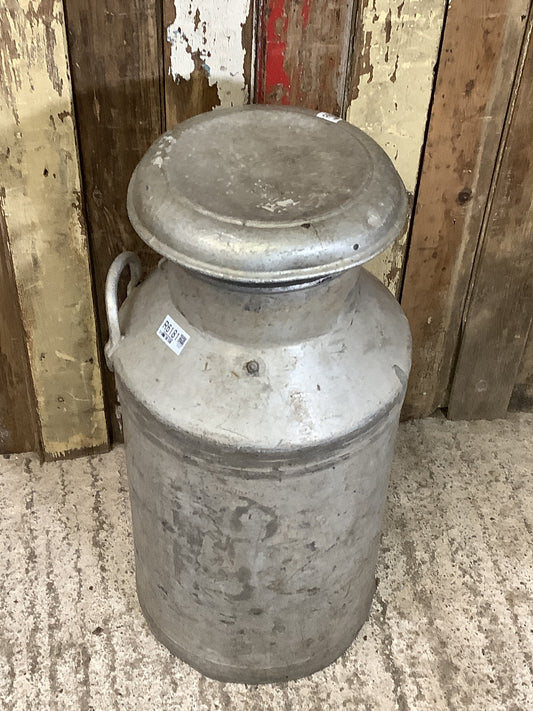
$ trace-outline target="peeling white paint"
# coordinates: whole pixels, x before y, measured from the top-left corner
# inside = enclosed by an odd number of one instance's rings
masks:
[[[367,3],[362,16],[362,45],[354,49],[363,59],[356,95],[348,108],[347,120],[365,131],[386,151],[402,178],[408,191],[412,193],[416,187],[433,83],[433,78],[444,18],[446,0],[375,0]],[[370,270],[384,282],[395,294],[399,289],[407,235],[403,235],[397,243],[369,263]]]
[[[188,80],[195,67],[193,55],[197,54],[205,70],[210,86],[217,85],[221,107],[239,106],[247,102],[249,97],[244,75],[245,50],[242,45],[242,28],[246,22],[250,7],[250,0],[227,0],[227,2],[214,2],[207,0],[198,0],[194,3],[185,3],[175,0],[176,19],[167,29],[167,39],[171,47],[169,72],[176,82],[182,79]]]

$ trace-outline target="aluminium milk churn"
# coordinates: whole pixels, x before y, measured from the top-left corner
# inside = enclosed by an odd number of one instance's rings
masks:
[[[367,617],[375,586],[375,567],[394,442],[410,366],[410,337],[407,321],[393,296],[360,265],[387,247],[400,234],[407,215],[407,192],[389,159],[379,146],[360,130],[333,116],[292,108],[251,106],[202,114],[157,138],[134,171],[128,191],[128,215],[139,236],[165,259],[139,287],[140,263],[133,253],[120,254],[109,271],[106,292],[110,337],[105,356],[115,373],[122,412],[132,511],[138,597],[145,617],[155,636],[179,657],[208,676],[227,681],[254,683],[287,680],[311,673],[334,661],[350,644]],[[131,273],[129,293],[118,314],[116,290],[119,275],[127,265]]]

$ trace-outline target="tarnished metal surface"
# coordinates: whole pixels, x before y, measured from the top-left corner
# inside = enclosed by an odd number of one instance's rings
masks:
[[[121,312],[123,338],[115,352],[114,363],[119,385],[124,387],[164,425],[218,447],[248,451],[299,452],[301,448],[328,446],[371,427],[402,399],[409,369],[409,340],[407,323],[396,300],[371,276],[362,270],[358,280],[352,271],[304,290],[256,293],[225,284],[208,283],[181,270],[181,278],[167,280],[168,263],[132,292]],[[154,333],[168,313],[192,338],[178,357]],[[260,365],[257,376],[248,375],[245,365],[253,359]]]
[[[164,134],[152,145],[134,172],[128,193],[128,211],[133,225],[141,237],[161,254],[188,267],[213,276],[246,282],[282,282],[311,279],[361,264],[380,252],[398,236],[407,215],[407,197],[402,183],[385,152],[359,129],[334,117],[305,110],[270,106],[247,106],[240,109],[203,114]]]
[[[375,571],[381,522],[398,413],[397,407],[373,430],[341,450],[290,456],[207,451],[177,441],[170,447],[167,429],[159,427],[124,394],[124,422],[133,516],[138,596],[145,616],[156,636],[181,658],[209,676],[223,680],[255,683],[293,678],[309,674],[334,661],[347,648],[367,618],[375,588]]]
[[[408,325],[389,292],[368,274],[351,272],[302,290],[256,292],[188,275],[167,264],[131,293],[121,313],[124,337],[115,352],[114,361],[123,413],[132,501],[139,596],[145,614],[157,636],[172,650],[205,673],[218,678],[254,682],[295,677],[315,670],[336,658],[350,642],[367,616],[374,586],[374,569],[394,436],[409,367]],[[155,329],[168,313],[192,336],[179,358],[155,336]]]
[[[122,409],[131,495],[139,600],[153,632],[168,648],[210,677],[252,683],[290,679],[316,671],[334,660],[348,646],[367,617],[375,585],[375,567],[393,445],[410,366],[410,335],[401,308],[383,285],[357,265],[356,251],[368,257],[393,238],[404,216],[404,190],[389,160],[366,137],[348,126],[301,111],[249,110],[188,122],[182,130],[199,163],[190,168],[177,162],[180,134],[163,136],[132,179],[128,205],[142,237],[148,237],[136,221],[141,208],[162,227],[155,244],[175,260],[166,262],[126,299],[108,356],[114,366]],[[276,181],[278,195],[267,220],[258,219],[265,205],[253,190],[269,171],[281,171],[286,164],[286,175],[268,175],[269,192]],[[307,144],[302,126],[331,133],[328,152],[299,156]],[[187,182],[197,187],[203,179],[209,190],[193,205]],[[227,142],[210,163],[211,133]],[[247,130],[244,149],[237,146],[234,125]],[[296,264],[308,281],[292,281]],[[279,144],[283,129],[292,124],[294,131]],[[234,280],[212,278],[216,273],[238,275]],[[179,343],[164,339],[170,333],[183,335]],[[267,163],[256,165],[259,145]],[[127,258],[112,271],[111,286]],[[231,165],[215,170],[222,155]],[[257,120],[256,132],[251,131],[250,116]],[[166,322],[162,337],[155,333]]]

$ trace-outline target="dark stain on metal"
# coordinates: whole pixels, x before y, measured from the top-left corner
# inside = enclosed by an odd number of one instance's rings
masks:
[[[231,600],[236,601],[241,601],[246,600],[251,598],[253,592],[253,588],[250,584],[251,575],[251,571],[246,567],[243,566],[239,568],[236,576],[238,580],[242,585],[242,589],[240,593],[233,595],[227,594],[226,597]]]
[[[257,361],[253,360],[246,362],[246,368],[247,372],[251,375],[257,375],[259,372],[259,365]]]
[[[399,366],[394,364],[393,368],[401,384],[405,387],[407,384],[408,378],[408,374]]]

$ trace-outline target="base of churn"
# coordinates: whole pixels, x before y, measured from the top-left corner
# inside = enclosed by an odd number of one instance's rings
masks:
[[[148,626],[156,638],[160,642],[174,655],[204,675],[221,682],[232,683],[260,684],[265,683],[277,683],[294,680],[311,675],[323,669],[336,661],[351,645],[368,617],[374,590],[368,599],[367,612],[362,620],[354,620],[354,627],[347,630],[345,637],[341,640],[336,640],[335,647],[324,649],[321,654],[299,661],[294,664],[268,668],[258,668],[254,670],[243,670],[242,666],[224,665],[209,661],[204,655],[195,655],[172,640],[153,620],[140,600],[140,606]]]

